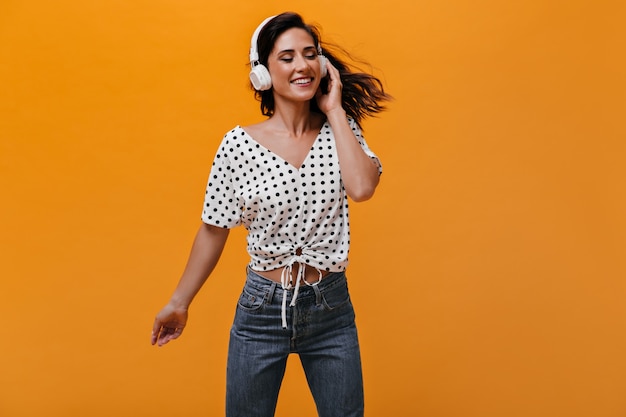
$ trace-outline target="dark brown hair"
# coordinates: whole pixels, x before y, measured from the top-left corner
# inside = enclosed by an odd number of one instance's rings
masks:
[[[352,118],[360,125],[362,120],[368,116],[372,116],[384,110],[385,106],[380,103],[390,100],[391,96],[386,93],[380,80],[372,75],[364,72],[353,71],[346,62],[338,57],[339,53],[353,60],[345,50],[335,45],[331,46],[321,42],[319,30],[314,26],[306,24],[299,14],[288,12],[276,16],[263,27],[259,34],[257,42],[257,48],[259,55],[259,62],[267,67],[268,58],[278,37],[287,30],[293,28],[303,29],[313,37],[316,48],[321,43],[323,55],[339,70],[342,84],[342,105],[348,116]],[[264,91],[255,91],[255,97],[261,102],[260,106],[263,115],[273,116],[275,106],[272,89]],[[316,99],[311,99],[311,110],[320,113]],[[326,91],[327,80],[323,79],[321,85],[322,91]]]

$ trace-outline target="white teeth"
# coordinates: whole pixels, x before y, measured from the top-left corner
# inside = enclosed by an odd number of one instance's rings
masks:
[[[293,81],[294,84],[306,84],[310,82],[311,80],[310,78],[307,78],[303,79],[298,79]]]

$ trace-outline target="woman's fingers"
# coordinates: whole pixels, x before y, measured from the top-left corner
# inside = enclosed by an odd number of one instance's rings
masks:
[[[340,87],[342,86],[341,83],[340,73],[338,69],[332,65],[328,60],[327,63],[328,73],[330,77],[330,81],[335,85],[339,86]]]
[[[152,330],[151,341],[152,345],[157,344],[159,346],[163,346],[171,340],[178,338],[182,334],[184,327],[173,327],[163,326]]]
[[[151,345],[155,345],[159,337],[159,336],[161,329],[161,324],[160,320],[156,319],[155,319],[152,330],[151,337]]]

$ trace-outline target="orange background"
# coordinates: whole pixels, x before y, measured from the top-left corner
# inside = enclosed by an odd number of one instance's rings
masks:
[[[386,167],[377,195],[367,203],[352,205],[353,245],[349,274],[362,344],[369,416],[463,417],[544,416],[616,417],[626,415],[626,126],[625,6],[623,1],[507,2],[492,0],[343,1],[319,0],[296,8],[307,20],[320,23],[325,39],[337,42],[371,63],[395,99],[388,112],[365,123],[365,136]],[[227,129],[262,119],[246,83],[249,36],[263,17],[293,8],[293,2],[121,1],[3,1],[0,7],[0,320],[0,417],[63,416],[222,416],[227,337],[247,261],[243,229],[234,230],[220,264],[192,307],[190,324],[182,338],[160,350],[148,345],[153,316],[167,300],[183,268],[199,219],[206,178],[216,146]],[[292,358],[281,394],[277,416],[314,416],[313,405],[296,358]]]

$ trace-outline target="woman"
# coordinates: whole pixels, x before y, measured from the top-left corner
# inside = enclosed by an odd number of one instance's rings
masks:
[[[151,342],[161,346],[180,336],[186,324],[189,305],[217,263],[232,227],[242,224],[248,229],[248,252],[250,256],[246,282],[239,300],[231,333],[228,356],[226,415],[230,417],[273,416],[288,355],[298,352],[320,416],[363,416],[363,394],[360,357],[354,315],[347,288],[345,272],[350,241],[347,196],[356,201],[368,200],[374,193],[382,169],[377,157],[368,147],[361,134],[359,123],[364,117],[384,110],[381,101],[389,99],[379,80],[368,74],[351,72],[345,63],[321,45],[318,31],[292,12],[265,19],[252,36],[250,56],[251,68],[250,79],[267,120],[247,127],[236,127],[225,135],[215,157],[207,187],[201,225],[197,233],[186,268],[169,302],[156,316]]]

